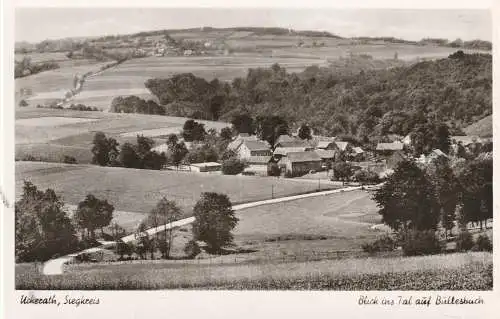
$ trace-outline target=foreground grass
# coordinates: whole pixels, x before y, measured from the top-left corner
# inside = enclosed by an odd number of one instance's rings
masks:
[[[23,265],[16,268],[16,288],[28,290],[62,289],[97,290],[185,289],[227,289],[280,290],[284,289],[301,290],[307,289],[318,290],[492,290],[492,253],[461,253],[457,254],[415,257],[346,259],[314,262],[306,262],[218,265],[200,265],[184,263],[155,263],[108,265],[80,265],[72,266],[69,272],[59,276],[44,276],[36,272],[35,267]]]

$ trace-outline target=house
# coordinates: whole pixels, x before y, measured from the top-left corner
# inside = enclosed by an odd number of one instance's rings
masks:
[[[439,149],[433,149],[426,157],[423,153],[417,160],[417,162],[423,164],[429,164],[431,163],[438,158],[449,158],[448,155],[447,155]]]
[[[271,157],[272,153],[270,148],[268,144],[264,141],[258,140],[243,139],[241,144],[237,147],[236,151],[241,159],[249,160],[253,157],[262,156]]]
[[[282,158],[282,157],[286,157],[288,153],[297,152],[304,152],[309,150],[308,147],[277,147],[274,151],[273,153],[273,157],[278,160]]]
[[[360,147],[353,147],[351,152],[349,156],[353,161],[362,161],[364,158],[364,150]]]
[[[317,171],[321,170],[321,165],[322,161],[320,156],[316,152],[307,151],[303,152],[294,152],[288,153],[286,157],[283,157],[280,161],[281,166],[285,167],[285,174],[292,177],[306,174],[311,171]]]
[[[162,152],[167,153],[168,151],[168,146],[165,142],[165,144],[161,144],[151,149],[153,151],[161,154]]]
[[[279,148],[290,147],[303,147],[307,148],[311,150],[313,149],[313,147],[309,141],[294,137],[286,135],[280,135],[276,140],[274,146],[276,148],[281,147]]]
[[[411,134],[409,134],[405,136],[402,141],[404,145],[409,145],[407,146],[411,145],[412,141],[411,136]]]
[[[251,140],[256,141],[259,139],[254,135],[250,135],[247,133],[241,133],[232,140],[228,145],[228,149],[236,151],[243,142],[245,140]]]
[[[333,150],[328,150],[318,149],[314,151],[320,156],[322,163],[322,168],[327,168],[335,161],[335,157],[337,153],[337,151]]]
[[[376,153],[381,154],[388,154],[396,152],[403,151],[404,145],[403,143],[399,142],[395,141],[397,142],[387,143],[378,143],[376,149]]]
[[[346,152],[350,153],[352,150],[352,146],[349,142],[341,141],[335,141],[334,143],[337,149],[338,150],[342,152]]]
[[[216,172],[221,171],[222,164],[215,162],[206,162],[204,163],[195,163],[190,165],[190,167],[191,171],[200,172]]]

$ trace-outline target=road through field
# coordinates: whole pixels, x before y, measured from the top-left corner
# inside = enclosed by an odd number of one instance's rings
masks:
[[[341,189],[298,195],[284,197],[236,205],[232,207],[235,211],[249,208],[259,206],[290,201],[312,197],[326,196],[332,194],[363,189],[363,188],[359,186],[355,187],[349,187]],[[103,246],[88,249],[77,253],[71,254],[48,261],[44,264],[42,271],[44,275],[55,275],[62,274],[64,265],[72,260],[80,254],[96,252],[105,249],[115,243],[113,242],[103,242]],[[165,230],[190,224],[196,219],[193,216],[164,225],[148,229],[146,232],[149,236]],[[125,236],[121,240],[124,242],[129,242],[133,241],[137,238],[135,234]],[[369,187],[364,187],[364,189],[372,189],[378,186],[367,186]]]

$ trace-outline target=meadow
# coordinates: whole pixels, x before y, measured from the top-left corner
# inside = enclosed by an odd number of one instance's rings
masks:
[[[313,183],[307,183],[284,179],[221,175],[175,171],[162,171],[144,170],[88,165],[75,165],[69,164],[17,161],[16,166],[16,193],[19,197],[22,192],[23,179],[31,180],[36,186],[44,189],[50,187],[68,204],[78,204],[89,192],[100,198],[104,198],[114,205],[115,209],[134,212],[149,212],[163,196],[176,201],[183,209],[186,216],[191,214],[191,209],[200,196],[201,192],[215,191],[227,194],[234,204],[267,199],[271,199],[273,188],[275,197],[279,197],[315,191],[317,186]]]
[[[30,155],[50,161],[58,161],[66,155],[75,157],[79,163],[90,163],[92,156],[90,151],[94,134],[98,131],[102,131],[108,136],[114,136],[119,143],[134,142],[137,134],[145,133],[144,135],[155,137],[166,133],[177,133],[181,131],[186,118],[177,117],[133,114],[124,114],[100,112],[89,112],[68,110],[33,108],[21,108],[16,113],[15,137],[16,141],[16,158],[21,159],[28,155]],[[224,122],[202,121],[207,129],[213,128],[218,130],[231,125]],[[154,130],[152,135],[150,130]]]
[[[38,266],[31,264],[16,265],[16,288],[24,290],[74,289],[83,290],[198,289],[267,290],[443,290],[491,290],[493,285],[492,253],[456,253],[455,254],[413,257],[381,258],[372,257],[302,262],[199,265],[181,262],[177,263],[166,262],[152,263],[124,263],[112,265],[101,265],[83,264],[71,265],[64,275],[49,276],[40,275]]]

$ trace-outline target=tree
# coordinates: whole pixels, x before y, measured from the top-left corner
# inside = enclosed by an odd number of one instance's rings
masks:
[[[412,161],[403,161],[398,164],[393,174],[389,176],[387,180],[381,188],[375,192],[373,198],[377,203],[383,222],[388,225],[396,231],[421,230],[435,230],[439,219],[439,206],[436,199],[433,185],[428,179],[425,173]]]
[[[312,133],[311,129],[308,125],[304,124],[300,126],[298,133],[298,137],[304,140],[305,139],[309,140],[312,139]]]
[[[64,203],[55,193],[52,189],[48,189],[41,191],[34,185],[30,182],[24,180],[23,193],[20,200],[15,203],[15,255],[17,261],[45,261],[57,255],[63,255],[75,250],[78,246],[78,240],[75,234],[74,228],[64,208]]]
[[[427,167],[427,171],[430,180],[433,184],[438,205],[440,209],[440,219],[442,227],[445,229],[445,237],[452,230],[456,217],[455,213],[458,200],[458,194],[460,190],[460,187],[447,158],[440,157],[435,160]]]
[[[228,127],[224,127],[226,128],[222,128],[220,132],[220,136],[223,140],[228,141],[230,141],[232,138],[232,132],[230,128]]]
[[[150,218],[155,219],[156,226],[163,225],[167,225],[177,220],[181,217],[181,210],[174,201],[170,201],[163,197],[156,205],[149,214],[148,221]],[[174,230],[172,226],[167,230],[165,226],[163,241],[159,243],[161,249],[162,247],[163,258],[169,258],[171,249],[173,245],[173,232]]]
[[[102,233],[102,228],[109,225],[113,217],[114,207],[106,200],[97,199],[93,194],[88,194],[85,199],[78,204],[74,217],[77,225],[85,231],[86,231],[86,235],[90,235],[90,240],[95,240],[95,229],[100,228]]]
[[[107,138],[103,132],[98,132],[94,135],[93,142],[93,146],[91,150],[93,155],[92,162],[93,164],[97,164],[101,166],[106,166],[114,162],[117,156],[118,152],[118,145],[117,141],[113,138]]]
[[[145,223],[141,223],[138,227],[135,236],[138,242],[136,246],[136,251],[138,255],[139,255],[141,259],[146,259],[146,253],[150,251],[150,259],[154,259],[154,254],[156,247],[154,238],[149,236],[147,232],[148,227]]]
[[[233,116],[231,120],[231,124],[233,125],[234,130],[238,133],[244,133],[253,134],[254,132],[254,127],[253,118],[248,114],[244,113],[242,114],[238,114]]]
[[[176,146],[178,142],[178,138],[177,135],[173,134],[169,134],[167,140],[166,144],[167,144],[169,150],[171,150]]]
[[[206,134],[204,126],[204,124],[196,122],[197,121],[191,120],[187,120],[184,124],[183,128],[182,135],[185,141],[191,142],[192,141],[200,141],[204,140]]]
[[[182,142],[177,144],[176,144],[170,154],[172,163],[176,166],[178,167],[181,163],[182,161],[188,153],[188,151],[184,143]]]
[[[209,248],[214,251],[218,251],[222,247],[231,244],[233,239],[231,231],[236,226],[238,219],[235,215],[232,209],[232,205],[227,195],[213,192],[203,192],[201,197],[195,205],[193,211],[195,219],[193,226],[193,232],[195,240],[200,240],[206,242]]]
[[[459,172],[458,179],[462,190],[460,194],[464,221],[469,222],[479,222],[482,229],[483,223],[484,222],[493,217],[493,161],[491,157],[486,159],[474,160],[467,163],[463,169]]]
[[[120,152],[119,159],[119,160],[121,164],[125,167],[130,168],[140,168],[140,159],[133,144],[127,142],[122,145]]]
[[[354,179],[363,185],[365,184],[378,183],[380,180],[378,174],[370,170],[365,169],[361,169],[361,170],[356,171],[354,175]]]
[[[281,116],[258,116],[256,120],[256,132],[260,139],[265,140],[271,145],[274,145],[276,141],[280,135],[288,135],[289,131],[288,123],[286,119]]]
[[[342,181],[344,186],[346,181],[350,179],[354,172],[353,171],[353,166],[349,163],[343,162],[339,162],[334,165],[333,168],[334,177],[337,179]]]
[[[235,175],[239,174],[245,170],[246,164],[245,162],[236,157],[233,157],[223,161],[221,169],[222,169],[223,174],[228,175]]]

